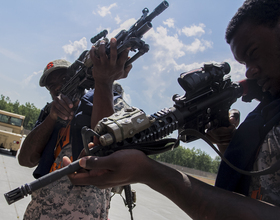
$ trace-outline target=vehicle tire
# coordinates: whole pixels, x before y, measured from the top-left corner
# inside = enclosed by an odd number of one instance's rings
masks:
[[[12,155],[15,156],[16,156],[17,152],[18,151],[12,150],[11,151]]]

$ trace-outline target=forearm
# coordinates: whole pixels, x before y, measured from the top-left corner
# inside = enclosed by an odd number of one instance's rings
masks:
[[[112,83],[107,83],[99,84],[101,83],[96,83],[95,88],[93,99],[93,104],[91,120],[91,127],[93,130],[96,125],[102,118],[107,117],[113,114],[114,112],[113,98]]]
[[[117,49],[117,40],[113,37],[110,42],[110,57],[107,56],[105,46],[105,42],[101,42],[98,48],[98,53],[94,45],[90,52],[90,56],[93,62],[92,76],[95,81],[95,90],[93,100],[93,105],[91,123],[91,128],[94,129],[95,125],[103,118],[112,115],[114,112],[113,97],[113,93],[112,89],[114,81],[119,79],[126,78],[129,72],[132,67],[131,65],[125,66],[125,62],[127,61],[129,49],[124,50],[121,54],[118,54]]]
[[[81,167],[91,171],[70,175],[69,177],[74,185],[94,185],[100,188],[106,188],[114,186],[131,184],[132,183],[142,183],[147,185],[156,191],[164,195],[172,201],[192,218],[200,220],[204,219],[211,220],[227,220],[232,219],[236,220],[241,219],[279,219],[280,213],[279,208],[259,201],[211,186],[176,170],[159,163],[149,158],[141,151],[130,149],[132,150],[120,150],[108,156],[102,157],[85,157],[80,160]],[[70,159],[64,158],[64,166],[71,163]]]
[[[51,135],[55,125],[56,121],[54,120],[49,116],[47,116],[45,120],[38,126],[29,134],[27,136],[24,141],[22,145],[18,156],[18,160],[20,165],[29,167],[33,167],[37,165],[40,159],[42,151],[43,151]]]
[[[279,208],[239,195],[211,186],[180,172],[159,164],[152,166],[153,168],[150,172],[152,176],[145,181],[150,187],[164,195],[170,199],[189,215],[192,219],[205,219],[209,220],[213,219],[218,220],[235,219],[277,219],[280,215]]]

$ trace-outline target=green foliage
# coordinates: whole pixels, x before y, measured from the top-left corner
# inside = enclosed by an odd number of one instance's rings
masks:
[[[22,115],[26,116],[25,117],[25,118],[23,126],[25,129],[30,130],[33,128],[40,113],[40,109],[36,108],[33,103],[28,103],[30,102],[25,103],[25,105],[20,105],[19,101],[17,99],[13,104],[11,101],[9,97],[5,97],[5,96],[1,94],[0,105],[0,109],[6,111]]]
[[[181,147],[183,146],[178,146],[177,148],[172,151],[168,151],[160,154],[150,156],[152,159],[164,162],[178,165],[195,169],[207,172],[216,173],[218,172],[218,168],[221,160],[219,156],[218,156],[213,160],[208,154],[203,151],[199,149],[191,148],[193,149],[185,148]]]

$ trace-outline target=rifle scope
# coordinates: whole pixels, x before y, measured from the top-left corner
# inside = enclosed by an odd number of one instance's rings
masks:
[[[200,91],[208,87],[214,82],[218,82],[223,80],[223,76],[229,73],[230,71],[230,65],[226,62],[224,62],[219,64],[207,63],[202,67],[188,72],[181,73],[179,79],[178,77],[178,82],[182,88],[186,91],[187,95],[190,95],[191,93]]]

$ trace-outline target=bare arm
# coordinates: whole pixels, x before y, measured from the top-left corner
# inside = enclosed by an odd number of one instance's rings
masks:
[[[95,80],[95,91],[93,99],[92,118],[92,128],[94,128],[97,122],[104,117],[112,115],[114,113],[113,102],[113,95],[112,88],[114,80],[115,80],[127,77],[128,73],[132,67],[132,64],[124,68],[124,64],[128,58],[128,50],[122,52],[119,57],[117,56],[116,41],[114,38],[111,42],[110,60],[105,53],[105,45],[101,45],[99,48],[99,59],[94,52],[94,46],[91,50],[91,58],[94,64],[92,73]],[[71,120],[74,114],[73,109],[73,104],[67,96],[61,95],[57,97],[53,96],[53,101],[50,113],[44,121],[26,137],[19,153],[18,158],[20,165],[29,167],[33,167],[37,165],[40,159],[42,153],[54,129],[57,118],[59,117],[65,120]]]
[[[192,218],[199,220],[203,219],[212,220],[225,220],[230,219],[234,220],[243,219],[241,220],[250,219],[278,219],[280,212],[280,208],[240,195],[206,184],[192,177],[167,167],[162,167],[164,166],[159,164],[153,166],[155,170],[151,172],[154,176],[147,180],[147,185],[169,198]]]
[[[52,133],[55,123],[55,121],[49,116],[47,116],[45,120],[30,133],[28,134],[23,143],[20,150],[18,157],[19,164],[22,166],[33,167],[37,165],[41,156],[41,154],[45,147]]]
[[[55,126],[58,117],[62,118],[66,120],[71,120],[74,114],[72,110],[73,106],[72,102],[67,96],[62,95],[58,97],[54,97],[49,115],[46,118],[46,119],[29,134],[28,134],[23,143],[19,152],[18,156],[18,160],[20,165],[28,167],[32,167],[36,166],[39,162],[42,153],[46,145],[47,144]]]
[[[100,188],[105,188],[120,185],[125,185],[133,183],[142,183],[146,184],[155,190],[169,198],[192,218],[197,219],[217,220],[238,219],[279,219],[280,213],[280,208],[230,192],[211,186],[178,171],[161,164],[147,157],[143,152],[136,150],[122,150],[114,153],[106,157],[86,157],[80,160],[80,165],[85,168],[91,170],[87,172],[69,175],[69,177],[73,184],[80,185],[85,185],[89,184],[94,185]],[[70,163],[69,158],[64,158],[64,166]]]
[[[90,52],[91,58],[93,62],[93,69],[92,74],[95,81],[95,88],[93,100],[93,104],[91,122],[91,126],[93,130],[95,126],[102,118],[112,115],[114,113],[113,102],[113,93],[112,89],[114,81],[122,78],[126,78],[129,72],[133,65],[124,66],[127,59],[129,50],[124,50],[118,58],[117,51],[116,39],[112,38],[110,42],[110,60],[107,56],[105,52],[105,45],[101,44],[98,50],[99,52],[99,58],[95,55],[94,46]]]

